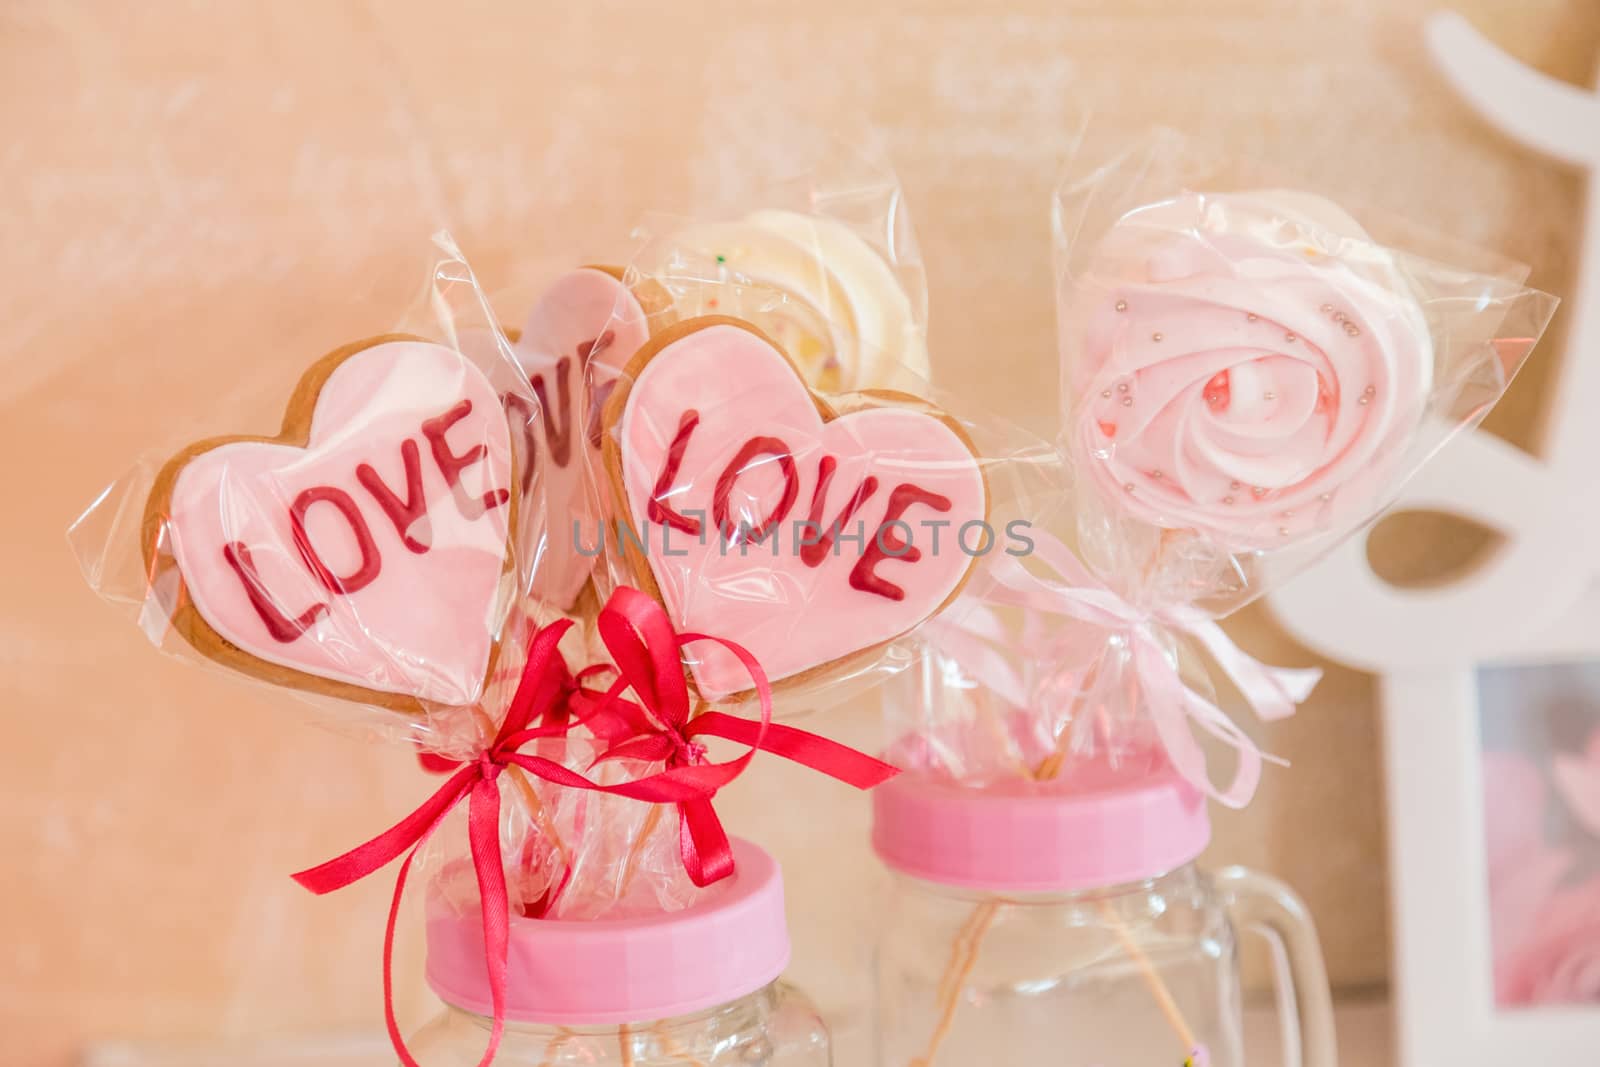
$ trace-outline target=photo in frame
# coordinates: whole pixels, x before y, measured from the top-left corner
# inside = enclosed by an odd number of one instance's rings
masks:
[[[1567,953],[1600,929],[1600,907],[1584,908],[1593,811],[1579,811],[1579,785],[1588,788],[1591,754],[1585,716],[1600,718],[1600,513],[1600,422],[1591,415],[1599,394],[1600,321],[1600,96],[1532,70],[1483,37],[1459,15],[1443,12],[1429,21],[1427,46],[1443,77],[1471,108],[1506,136],[1563,164],[1584,168],[1588,209],[1578,226],[1581,258],[1566,308],[1567,351],[1542,417],[1536,455],[1480,430],[1462,435],[1408,487],[1393,512],[1440,512],[1487,528],[1499,538],[1477,564],[1441,583],[1400,589],[1374,571],[1364,538],[1353,539],[1268,600],[1286,631],[1329,658],[1376,674],[1384,743],[1393,942],[1392,991],[1399,1067],[1502,1067],[1506,1064],[1589,1067],[1600,1047],[1600,1004],[1587,994],[1596,969]],[[1555,871],[1528,887],[1508,884],[1506,848],[1522,848]],[[1580,919],[1559,933],[1539,927],[1551,908],[1571,902]]]

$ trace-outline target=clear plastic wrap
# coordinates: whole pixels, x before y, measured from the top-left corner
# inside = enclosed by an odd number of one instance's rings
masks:
[[[401,858],[385,947],[386,980],[400,900],[420,854],[435,898],[479,919],[493,1022],[484,1063],[492,1059],[505,1029],[510,916],[576,922],[677,912],[734,871],[734,848],[714,809],[714,797],[762,751],[794,760],[862,790],[894,774],[892,766],[817,736],[771,723],[772,697],[759,661],[717,627],[711,634],[684,633],[643,592],[612,587],[603,603],[588,589],[598,554],[578,551],[582,520],[605,521],[617,496],[592,481],[603,439],[598,413],[619,371],[672,314],[650,282],[624,279],[622,270],[576,267],[543,286],[522,328],[505,331],[448,237],[440,237],[422,298],[394,331],[342,346],[312,363],[288,397],[277,436],[218,435],[142,460],[81,516],[69,535],[95,589],[131,612],[158,648],[287,689],[320,705],[333,723],[364,722],[417,744],[422,768],[444,776],[433,795],[391,828],[351,851],[293,876],[307,890],[331,893]],[[690,699],[683,654],[704,645],[726,652],[760,709],[756,717],[735,716]],[[387,1023],[402,1062],[413,1064],[386,998]]]
[[[1235,807],[1253,795],[1264,756],[1221,706],[1214,676],[1265,720],[1288,715],[1316,682],[1316,672],[1267,668],[1236,648],[1215,622],[1305,566],[1377,517],[1409,476],[1455,433],[1478,422],[1499,397],[1548,324],[1557,301],[1525,286],[1526,270],[1411,233],[1382,244],[1372,232],[1402,234],[1405,226],[1362,221],[1331,200],[1208,158],[1177,134],[1160,132],[1094,165],[1075,160],[1058,190],[1054,211],[1060,336],[1062,496],[1054,518],[1039,517],[1034,549],[1021,558],[989,560],[955,606],[922,632],[925,658],[891,706],[892,757],[903,765],[978,786],[1019,779],[1071,791],[1075,764],[1139,779],[1170,763],[1202,790]],[[1209,766],[1218,746],[1235,751],[1231,772]]]
[[[704,315],[680,321],[640,352],[612,395],[604,416],[604,483],[618,504],[616,525],[608,529],[612,581],[642,588],[663,602],[678,629],[733,637],[755,654],[781,693],[780,713],[836,699],[852,681],[867,681],[906,665],[892,644],[949,605],[985,556],[1017,550],[1026,537],[1028,501],[1056,464],[1052,451],[999,421],[959,418],[924,395],[880,389],[824,394],[807,385],[802,372],[773,341],[744,320]],[[696,689],[706,699],[737,697],[749,687],[735,660],[713,647],[685,657]],[[996,524],[1001,512],[1017,519]]]
[[[483,709],[504,707],[518,676],[521,642],[533,620],[524,609],[550,539],[542,469],[527,447],[537,431],[539,403],[471,272],[447,236],[439,238],[427,265],[425,286],[389,329],[321,355],[312,351],[296,386],[287,364],[280,396],[263,396],[236,432],[142,455],[74,524],[68,535],[89,582],[103,597],[127,609],[157,648],[281,686],[319,705],[327,722],[364,724],[440,751],[471,744],[483,727]],[[277,421],[276,436],[260,434]]]
[[[885,173],[880,185],[857,189],[847,204],[809,204],[796,195],[790,207],[765,206],[724,221],[691,220],[666,216],[651,216],[635,233],[644,243],[633,264],[637,273],[664,286],[681,318],[718,314],[741,319],[759,328],[793,360],[807,382],[823,393],[916,385],[930,378],[922,270],[911,225],[892,175]]]
[[[512,913],[529,917],[570,920],[625,918],[678,910],[694,902],[700,891],[684,868],[680,846],[680,822],[670,807],[594,790],[576,789],[529,774],[511,779],[512,801],[506,804],[501,823],[501,849],[507,865],[508,902]],[[606,787],[645,777],[660,768],[638,760],[595,764],[603,747],[593,739],[577,735],[541,740],[523,750],[553,761]],[[465,912],[477,907],[478,889],[472,867],[466,862],[465,833],[447,833],[428,853],[422,872],[435,889]]]
[[[1198,809],[1201,793],[1237,808],[1254,795],[1266,756],[1221,705],[1235,693],[1264,720],[1289,715],[1317,683],[1319,671],[1267,667],[1236,647],[1216,622],[1374,519],[1408,476],[1454,433],[1477,422],[1499,397],[1547,325],[1556,301],[1524,286],[1525,270],[1475,267],[1479,254],[1415,255],[1413,243],[1378,239],[1335,201],[1208,160],[1176,134],[1158,133],[1096,165],[1073,161],[1054,202],[1061,370],[1060,495],[1053,515],[1034,513],[1027,551],[985,558],[956,600],[915,637],[923,657],[886,702],[890,760],[934,784],[908,811],[952,811],[948,781],[971,793],[970,813],[988,812],[997,847],[953,852],[985,861],[958,870],[962,922],[934,988],[919,1062],[932,1062],[953,1032],[958,1006],[984,995],[967,984],[996,916],[1013,906],[1010,859],[1049,850],[1093,856],[1085,869],[1065,873],[1019,864],[1027,890],[1086,890],[1106,913],[1109,887],[1158,875],[1199,852],[1209,831],[1203,810],[1191,852],[1130,864],[1115,844],[1169,842],[1180,811]],[[1167,979],[1120,919],[1109,917],[1116,945],[1096,960],[1120,974],[1139,972],[1173,1033],[1162,1044],[1205,1057]],[[1232,749],[1231,768],[1215,767],[1216,748]],[[1071,837],[1047,816],[1071,812]],[[953,840],[989,838],[972,823]],[[1140,797],[1139,818],[1122,821],[1132,797]]]
[[[585,540],[605,546],[602,592],[620,585],[636,585],[661,600],[678,629],[733,637],[755,654],[781,693],[776,712],[783,717],[843,699],[912,662],[897,641],[950,603],[984,556],[1017,547],[1034,499],[1059,476],[1055,451],[1000,419],[963,413],[929,382],[922,269],[903,197],[892,172],[870,155],[851,155],[848,185],[826,160],[762,193],[759,207],[741,196],[716,217],[652,216],[635,231],[641,245],[624,278],[670,298],[673,315],[626,366],[601,412],[600,468],[592,481],[613,519]],[[749,689],[734,660],[710,645],[686,660],[700,697],[739,702]],[[1001,511],[1018,518],[1013,527],[991,521]]]
[[[921,379],[927,369],[920,265],[893,172],[850,152],[848,168],[818,156],[809,181],[780,180],[740,201],[732,223],[697,222],[658,237],[642,226],[636,257],[531,261],[490,301],[447,236],[438,239],[421,293],[388,331],[315,360],[279,410],[246,410],[244,429],[264,429],[283,409],[278,437],[216,436],[144,455],[75,522],[69,535],[91,586],[128,611],[161,650],[283,687],[325,723],[408,740],[452,784],[476,762],[507,763],[508,800],[502,832],[512,904],[526,912],[587,918],[687,904],[700,877],[665,806],[680,803],[679,770],[716,766],[693,736],[712,720],[704,698],[724,696],[753,723],[759,686],[731,642],[755,640],[757,668],[787,651],[731,616],[674,617],[691,675],[702,657],[723,673],[674,723],[662,720],[651,696],[612,686],[621,665],[600,631],[604,606],[632,584],[652,585],[648,568],[630,566],[624,490],[608,476],[606,411],[633,388],[634,357],[719,301],[789,338],[823,378],[854,386]],[[831,394],[850,426],[854,407],[880,407],[923,420],[961,448],[972,515],[983,517],[989,465],[1005,463],[1006,433],[990,434],[983,451],[955,421],[922,414],[925,399],[854,392]],[[847,669],[810,677],[809,698],[873,677],[891,658],[888,644],[920,619],[866,620]],[[808,563],[794,557],[754,557],[735,581],[786,589],[792,609],[819,606],[816,595],[784,584]],[[560,624],[559,655],[536,666],[565,676],[560,698],[525,718],[537,636]],[[882,571],[918,549],[893,538],[880,542],[841,530],[854,558],[876,551]],[[586,701],[645,709],[605,733],[573,707]],[[891,495],[853,465],[871,450],[847,440],[857,454],[840,466],[862,501]],[[755,232],[786,266],[776,271],[748,244],[705,242]],[[966,561],[954,532],[928,551],[965,575]],[[835,546],[823,569],[847,586],[854,564]],[[728,727],[751,750],[781,732]],[[737,487],[728,512],[739,519],[751,513],[749,486]],[[730,365],[707,376],[727,386],[743,372]],[[714,596],[719,583],[691,575],[685,582]],[[808,490],[833,515],[852,508]],[[781,662],[764,676],[786,680],[796,672]],[[695,795],[716,793],[702,774]],[[537,765],[509,766],[529,752]]]
[[[1416,469],[1454,433],[1476,424],[1499,397],[1550,321],[1556,299],[1525,286],[1527,268],[1501,263],[1318,195],[1206,156],[1176,133],[1160,132],[1092,168],[1075,164],[1059,188],[1055,207],[1064,451],[1077,473],[1077,549],[1094,570],[1136,601],[1193,603],[1218,616],[1239,607],[1372,520]]]

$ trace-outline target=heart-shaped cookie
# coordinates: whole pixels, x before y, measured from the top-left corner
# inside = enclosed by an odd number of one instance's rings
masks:
[[[274,682],[405,710],[418,710],[425,703],[464,705],[479,699],[496,650],[514,517],[513,462],[508,426],[499,398],[482,370],[451,348],[400,334],[347,345],[313,365],[296,388],[278,437],[215,437],[184,448],[160,472],[145,509],[143,547],[155,597],[167,606],[173,626],[195,649],[225,665]]]
[[[520,482],[522,494],[538,491],[548,523],[528,523],[538,561],[531,583],[531,594],[562,611],[570,610],[592,572],[598,554],[579,551],[597,540],[598,504],[590,484],[601,464],[599,414],[620,372],[648,338],[652,321],[661,321],[669,305],[663,290],[650,284],[636,295],[613,268],[584,267],[560,276],[540,297],[515,340],[514,353],[533,389],[537,410],[517,392],[505,396],[514,427],[522,433],[525,461]]]
[[[637,581],[660,598],[679,629],[728,637],[752,651],[772,681],[789,680],[876,648],[936,613],[960,589],[976,560],[961,547],[958,530],[987,520],[987,485],[971,445],[952,423],[920,400],[885,393],[853,394],[836,407],[810,392],[786,355],[750,324],[724,317],[701,317],[680,323],[656,336],[636,355],[605,408],[605,457],[616,500],[626,502],[618,534]],[[734,656],[715,648],[695,651],[689,665],[698,691],[712,699],[749,689],[748,677]]]

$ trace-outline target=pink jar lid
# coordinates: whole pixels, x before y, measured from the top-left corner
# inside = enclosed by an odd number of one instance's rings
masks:
[[[1007,892],[1042,892],[1084,889],[1142,880],[1168,872],[1197,858],[1210,840],[1210,827],[1203,795],[1167,768],[1150,775],[1124,780],[1075,781],[1064,787],[1022,781],[982,788],[969,787],[906,772],[874,790],[873,849],[890,868],[919,879],[960,888]]]
[[[511,917],[505,1016],[510,1021],[579,1026],[645,1022],[707,1010],[747,996],[773,982],[787,966],[790,950],[780,869],[771,855],[748,841],[733,840],[736,873],[707,890],[700,901],[678,912],[615,920],[541,920]],[[430,892],[426,915],[427,983],[450,1006],[489,1016],[492,1006],[485,965],[481,917],[476,905],[462,911]]]

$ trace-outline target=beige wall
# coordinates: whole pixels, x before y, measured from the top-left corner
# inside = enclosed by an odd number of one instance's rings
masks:
[[[914,212],[929,270],[936,373],[984,405],[1048,427],[1054,383],[1046,202],[1072,96],[1088,92],[1109,124],[1175,123],[1540,267],[1535,281],[1561,292],[1571,263],[1570,223],[1580,209],[1574,176],[1513,148],[1477,123],[1428,70],[1418,34],[1427,1],[1039,0],[1008,7],[937,3],[893,13],[885,5],[819,0],[781,5],[405,4],[146,5],[10,3],[0,15],[0,371],[8,552],[0,556],[0,687],[7,696],[0,768],[0,1029],[7,1062],[57,1064],[89,1036],[374,1027],[382,880],[320,901],[295,889],[285,873],[338,852],[408,808],[426,786],[403,753],[307,728],[280,696],[165,660],[82,586],[61,537],[66,523],[135,451],[203,429],[213,397],[283,393],[301,360],[387,324],[413,283],[418,250],[431,227],[448,221],[485,280],[507,277],[528,253],[602,254],[643,209],[684,206],[694,170],[682,157],[707,97],[753,92],[824,107],[856,102],[882,125]],[[1260,864],[1299,885],[1321,920],[1335,977],[1350,987],[1383,982],[1386,950],[1381,788],[1370,681],[1335,669],[1307,710],[1266,737],[1296,767],[1272,772],[1249,813],[1223,817],[1212,859]],[[734,828],[774,843],[790,870],[798,946],[795,970],[846,1022],[858,1011],[876,870],[866,856],[864,804],[772,762],[730,791],[725,808]],[[1593,0],[1465,0],[1459,5],[1517,56],[1587,84],[1600,38]],[[1559,337],[1493,422],[1527,443]],[[1433,528],[1387,538],[1403,569],[1459,552],[1461,539]],[[1233,628],[1249,648],[1293,662],[1308,662],[1254,609]],[[866,710],[829,724],[866,745],[876,738]],[[786,799],[804,789],[815,825],[801,826]],[[405,984],[408,1011],[423,1005],[415,976]],[[154,437],[155,418],[181,420]]]

